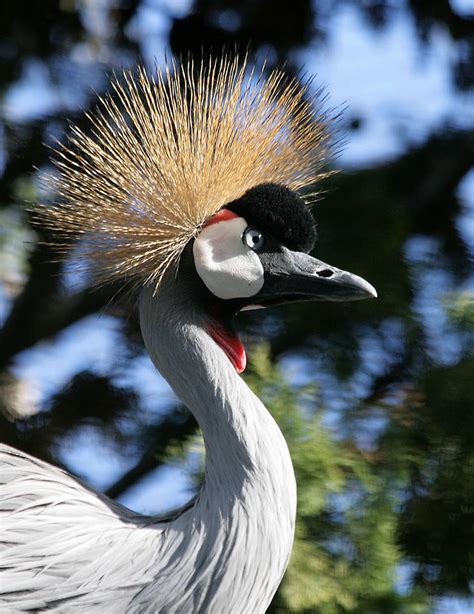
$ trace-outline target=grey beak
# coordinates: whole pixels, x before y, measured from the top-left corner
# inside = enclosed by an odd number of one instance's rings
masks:
[[[279,252],[260,254],[265,274],[264,285],[256,297],[261,304],[271,304],[287,302],[315,300],[336,301],[350,301],[377,297],[377,293],[374,287],[364,279],[354,274],[339,269],[301,252],[294,252],[283,247]]]

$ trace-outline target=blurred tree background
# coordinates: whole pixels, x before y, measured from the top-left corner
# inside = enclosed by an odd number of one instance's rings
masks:
[[[356,304],[295,305],[241,317],[240,322],[252,360],[246,377],[281,423],[291,447],[299,485],[299,512],[294,556],[270,611],[329,614],[343,612],[470,612],[474,561],[474,6],[470,0],[311,0],[43,0],[0,3],[0,440],[63,466],[137,510],[153,513],[186,499],[196,485],[202,462],[201,445],[193,419],[175,400],[145,355],[131,304],[110,301],[117,288],[90,289],[71,264],[55,264],[38,228],[32,229],[26,207],[40,197],[35,169],[48,168],[48,147],[67,132],[68,121],[83,123],[83,111],[93,107],[97,94],[107,91],[112,70],[163,61],[165,48],[175,54],[249,44],[253,59],[268,58],[270,66],[285,61],[288,72],[319,72],[337,107],[349,103],[340,123],[348,145],[336,164],[343,170],[325,183],[325,198],[314,211],[321,231],[317,252],[322,259],[364,276],[377,287],[380,299]],[[387,66],[376,65],[377,53],[386,54]]]

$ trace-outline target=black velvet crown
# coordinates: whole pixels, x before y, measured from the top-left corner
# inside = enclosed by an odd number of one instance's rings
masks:
[[[269,183],[259,185],[249,190],[240,198],[226,205],[226,208],[236,213],[246,220],[248,224],[263,232],[268,232],[272,235],[289,249],[308,253],[313,247],[317,237],[315,221],[307,206],[297,194],[284,186]]]

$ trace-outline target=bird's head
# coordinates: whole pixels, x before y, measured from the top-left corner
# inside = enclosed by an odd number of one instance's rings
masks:
[[[151,289],[152,298],[163,289],[163,279],[174,279],[178,270],[182,279],[193,279],[192,288],[205,297],[206,306],[216,314],[210,333],[241,371],[244,366],[245,352],[227,323],[239,310],[301,300],[353,300],[377,295],[372,286],[359,277],[326,264],[308,255],[314,245],[316,233],[313,217],[298,193],[312,191],[324,175],[331,148],[331,122],[306,84],[277,69],[268,74],[247,68],[247,58],[223,56],[200,65],[191,60],[159,69],[153,77],[141,68],[136,76],[126,72],[113,86],[114,95],[103,98],[100,111],[90,114],[91,131],[73,128],[68,142],[60,147],[54,160],[58,172],[51,182],[61,201],[54,206],[39,206],[39,222],[53,231],[67,249],[71,239],[86,252],[84,260],[99,283],[118,279]]]
[[[210,327],[210,333],[225,351],[238,371],[245,369],[245,352],[231,325],[231,318],[242,309],[261,308],[279,304],[301,301],[348,301],[377,297],[376,289],[361,277],[328,264],[309,255],[317,238],[315,222],[307,206],[296,192],[277,184],[262,184],[249,190],[240,198],[228,204],[210,218],[192,245],[194,271],[208,291],[208,304],[216,317]]]

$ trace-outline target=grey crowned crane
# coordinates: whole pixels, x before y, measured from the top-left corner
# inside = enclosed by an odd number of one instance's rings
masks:
[[[38,208],[42,223],[81,247],[98,281],[123,279],[137,288],[140,323],[145,346],[154,364],[199,422],[206,446],[205,480],[197,497],[184,508],[164,517],[149,517],[134,513],[97,492],[64,471],[7,446],[0,447],[0,612],[126,613],[162,613],[257,614],[265,612],[285,572],[292,548],[296,507],[296,485],[288,447],[275,421],[239,375],[245,368],[245,351],[232,324],[240,310],[308,300],[346,301],[377,296],[373,287],[361,278],[309,256],[316,238],[314,220],[300,193],[322,177],[321,167],[327,156],[329,134],[325,120],[300,84],[275,70],[267,77],[248,70],[244,60],[224,58],[202,66],[190,61],[148,77],[144,69],[115,83],[113,96],[102,99],[102,109],[91,116],[91,133],[73,129],[68,144],[57,149],[54,184],[60,203]]]

